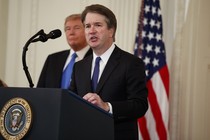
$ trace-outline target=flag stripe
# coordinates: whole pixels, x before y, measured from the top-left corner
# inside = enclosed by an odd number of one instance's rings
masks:
[[[166,91],[164,86],[164,82],[162,81],[160,73],[159,72],[155,74],[154,75],[152,79],[151,78],[153,88],[155,93],[156,93],[157,99],[157,103],[158,101],[159,107],[161,112],[164,125],[167,132],[166,132],[168,136],[168,125],[169,117],[168,119],[169,109],[169,102]]]
[[[160,73],[155,73],[152,79],[151,78],[152,84],[152,86],[157,99],[158,104],[161,111],[162,116],[167,116],[169,108],[168,109],[169,105],[169,104],[166,92],[164,86],[164,84],[161,79]],[[164,124],[167,123],[168,123],[168,117],[163,117]]]
[[[156,125],[156,130],[158,134],[160,140],[166,140],[167,136],[164,124],[162,118],[161,112],[157,101],[156,95],[154,91],[152,86],[152,82],[150,81],[148,81],[147,84],[147,86],[149,90],[149,94],[148,99],[151,106],[151,109],[155,119]]]
[[[147,121],[147,128],[149,128],[150,139],[153,140],[158,140],[159,138],[159,137],[156,130],[156,125],[154,117],[156,116],[153,116],[150,105],[149,108],[145,116]]]
[[[169,67],[166,66],[162,67],[159,71],[162,81],[163,81],[167,96],[168,100],[169,98],[169,81],[168,83],[169,79],[169,75],[168,77],[169,73],[168,68]]]
[[[139,119],[138,122],[138,123],[142,125],[139,125],[140,130],[143,135],[141,135],[144,140],[150,140],[150,138],[146,125],[147,124],[146,121],[145,117],[143,117]]]

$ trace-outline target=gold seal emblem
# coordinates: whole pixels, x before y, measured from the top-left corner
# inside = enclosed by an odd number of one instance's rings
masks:
[[[19,140],[23,138],[27,133],[30,127],[32,120],[32,114],[31,109],[27,101],[21,98],[13,98],[6,103],[1,111],[0,118],[0,131],[2,136],[7,140]]]

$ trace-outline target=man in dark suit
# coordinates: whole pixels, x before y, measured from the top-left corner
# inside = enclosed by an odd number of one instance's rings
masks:
[[[144,65],[143,61],[139,58],[122,50],[114,44],[115,39],[115,35],[117,24],[116,18],[112,11],[105,7],[101,5],[95,4],[97,5],[91,5],[86,7],[82,14],[82,21],[85,27],[85,31],[86,39],[89,45],[93,49],[93,54],[75,64],[72,77],[72,81],[70,85],[70,90],[74,92],[93,104],[100,107],[106,111],[112,114],[114,119],[115,125],[115,140],[138,140],[138,132],[137,119],[143,116],[146,112],[148,108],[146,81]]]
[[[90,48],[87,44],[84,33],[84,27],[81,21],[81,15],[79,14],[74,14],[69,16],[65,19],[65,21],[64,28],[66,36],[67,41],[71,49],[70,50],[66,50],[49,55],[46,60],[39,78],[38,82],[37,87],[52,88],[63,88],[65,87],[61,87],[63,71],[64,71],[71,59],[72,54],[76,53],[77,54],[76,61],[82,60],[85,57],[91,54],[92,54],[92,50]],[[69,81],[70,83],[70,79],[69,77]]]

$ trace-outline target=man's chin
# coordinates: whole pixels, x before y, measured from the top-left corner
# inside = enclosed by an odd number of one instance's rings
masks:
[[[99,43],[94,42],[90,42],[92,43],[89,43],[89,46],[92,48],[97,48],[98,44]]]

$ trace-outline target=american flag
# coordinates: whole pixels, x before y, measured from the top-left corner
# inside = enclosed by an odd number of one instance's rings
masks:
[[[165,140],[169,139],[169,80],[169,74],[167,65],[166,60],[166,53],[163,40],[162,18],[161,13],[160,4],[159,0],[142,0],[141,10],[138,23],[138,28],[136,36],[134,54],[139,57],[144,61],[146,69],[145,73],[146,73],[148,93],[149,108],[147,112],[144,117],[143,117],[138,120],[139,130],[139,135],[140,139],[149,140]]]

